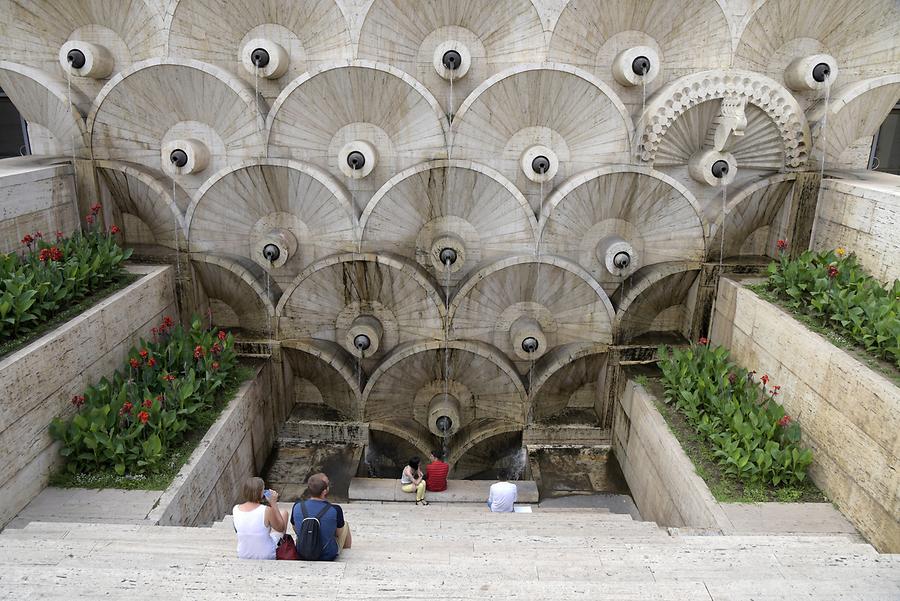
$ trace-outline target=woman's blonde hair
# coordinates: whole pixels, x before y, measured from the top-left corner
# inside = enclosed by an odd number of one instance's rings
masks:
[[[249,477],[243,483],[241,491],[241,498],[242,502],[252,502],[259,503],[262,499],[263,492],[265,485],[263,479],[256,477]]]

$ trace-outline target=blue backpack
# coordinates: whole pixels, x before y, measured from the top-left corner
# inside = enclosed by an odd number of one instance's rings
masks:
[[[299,526],[294,525],[298,536],[297,547],[297,552],[299,559],[309,561],[316,561],[320,559],[324,548],[324,544],[321,540],[320,531],[320,520],[325,514],[332,507],[330,503],[325,502],[325,505],[316,516],[310,517],[306,510],[305,501],[300,501],[300,507],[303,518]]]

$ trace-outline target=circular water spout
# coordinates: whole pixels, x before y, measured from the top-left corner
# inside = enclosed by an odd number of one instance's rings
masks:
[[[728,174],[729,170],[729,165],[727,161],[723,160],[716,160],[711,167],[711,172],[715,178],[720,179],[724,177]]]
[[[629,253],[624,251],[621,251],[616,253],[613,259],[613,263],[617,269],[626,269],[630,265],[631,261],[631,257]]]
[[[278,246],[270,243],[265,245],[263,249],[263,255],[268,262],[273,263],[279,259],[281,252]]]
[[[631,64],[631,68],[633,73],[638,76],[643,76],[649,72],[651,68],[651,63],[649,59],[645,56],[641,55],[634,58]]]
[[[459,69],[462,64],[462,56],[456,49],[452,49],[445,52],[442,57],[442,63],[446,69],[453,71]]]
[[[530,336],[523,339],[521,344],[522,350],[529,354],[531,354],[537,351],[539,347],[539,341],[534,337]]]
[[[550,168],[550,161],[546,156],[540,155],[533,159],[531,165],[534,172],[542,175],[548,172]]]
[[[813,79],[817,82],[822,83],[828,78],[831,73],[831,69],[830,65],[824,62],[816,64],[812,71]]]
[[[371,341],[368,335],[364,334],[359,334],[354,337],[353,343],[355,348],[362,352],[363,352],[369,349],[371,345]]]
[[[384,330],[382,325],[378,318],[370,314],[360,314],[355,317],[345,332],[343,339],[345,348],[354,356],[358,358],[372,358],[382,349]]]
[[[453,424],[453,420],[449,417],[445,415],[442,415],[436,419],[436,426],[441,433],[446,434],[450,432]]]
[[[188,156],[186,152],[182,149],[174,149],[170,154],[170,162],[175,166],[179,168],[183,167],[187,164],[188,160]]]
[[[270,61],[270,56],[269,52],[265,49],[260,47],[256,47],[251,53],[251,61],[257,68],[262,69],[269,65]]]
[[[440,251],[439,256],[441,263],[446,266],[450,266],[456,262],[458,256],[456,250],[450,247],[445,247]]]
[[[353,151],[348,154],[347,159],[347,163],[349,167],[355,171],[362,169],[366,163],[365,155],[359,151]]]
[[[67,62],[75,69],[80,69],[84,67],[86,63],[86,58],[83,52],[80,49],[74,48],[69,50],[66,56]]]

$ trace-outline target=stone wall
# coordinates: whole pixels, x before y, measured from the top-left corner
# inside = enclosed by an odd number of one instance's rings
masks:
[[[698,528],[720,531],[729,529],[730,523],[704,482],[696,472],[692,463],[654,405],[651,393],[630,379],[617,406],[613,429],[613,448],[634,500],[643,519],[657,522],[660,526]]]
[[[128,271],[144,274],[142,278],[44,336],[0,361],[0,449],[4,449],[4,458],[0,465],[0,529],[46,486],[50,471],[59,465],[58,446],[50,437],[48,427],[53,417],[72,414],[71,397],[121,367],[131,347],[166,315],[175,315],[172,268],[157,266],[133,266]]]
[[[883,282],[890,282],[900,277],[900,239],[897,235],[897,225],[900,221],[900,187],[896,177],[871,175],[865,180],[839,180],[827,179],[823,181],[815,227],[814,249],[821,250],[845,247],[848,251],[856,253],[862,266],[872,275]]]
[[[22,250],[21,238],[38,230],[53,239],[57,230],[69,235],[79,227],[75,195],[73,170],[70,164],[53,164],[48,160],[6,159],[0,162],[0,254]]]
[[[803,431],[803,444],[813,449],[814,459],[810,472],[814,481],[862,533],[882,552],[900,552],[900,474],[897,469],[900,452],[900,388],[818,335],[811,332],[785,312],[762,299],[733,280],[723,279],[719,291],[711,336],[712,343],[729,347],[734,360],[746,368],[767,374],[783,389],[779,399],[789,415],[799,420]]]
[[[161,497],[157,506],[147,518],[160,525],[179,526],[206,525],[230,512],[238,497],[243,479],[248,476],[259,475],[272,449],[279,425],[286,419],[290,409],[283,400],[285,396],[276,389],[278,380],[274,372],[278,364],[270,361],[256,366],[254,377],[242,385],[235,396],[201,441],[189,460]]]

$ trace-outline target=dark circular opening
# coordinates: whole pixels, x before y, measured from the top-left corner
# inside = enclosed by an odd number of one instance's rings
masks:
[[[270,262],[275,262],[280,256],[280,250],[278,246],[274,244],[270,243],[264,246],[263,251],[263,257]]]
[[[356,170],[362,169],[365,165],[366,161],[365,157],[363,153],[359,151],[351,151],[348,155],[346,160],[351,169]]]
[[[813,69],[813,79],[817,82],[821,83],[825,81],[829,76],[831,72],[830,66],[825,63],[818,63]]]
[[[442,415],[436,419],[436,428],[443,433],[449,432],[452,427],[452,419],[446,415]]]
[[[251,62],[258,68],[265,68],[269,64],[270,60],[270,56],[267,50],[261,48],[257,48],[252,51],[251,56]]]
[[[711,171],[714,177],[720,179],[724,177],[728,174],[729,170],[729,164],[724,160],[716,160],[711,167]]]
[[[532,167],[533,171],[539,174],[543,174],[547,172],[550,167],[550,161],[546,156],[540,155],[533,159],[532,163]]]
[[[439,256],[441,263],[445,265],[451,265],[455,263],[458,257],[456,250],[447,246],[440,251]]]
[[[522,348],[525,352],[530,354],[536,352],[539,346],[539,341],[534,337],[529,336],[523,339],[521,345]]]
[[[643,76],[647,74],[650,70],[651,66],[650,60],[645,56],[637,56],[632,62],[631,68],[634,73],[639,76]]]
[[[615,267],[619,269],[623,269],[627,268],[630,264],[631,259],[630,254],[624,251],[620,251],[614,255],[613,259],[613,263]]]
[[[455,50],[449,50],[444,53],[442,59],[442,63],[446,69],[453,71],[457,69],[461,66],[462,58],[459,52]]]
[[[67,54],[67,62],[75,69],[81,69],[86,63],[86,58],[84,54],[81,50],[77,49],[71,49]]]
[[[355,348],[362,352],[367,350],[371,345],[371,341],[368,335],[363,334],[359,334],[354,337],[353,342]]]
[[[180,149],[174,149],[170,154],[170,162],[178,168],[182,168],[187,164],[188,160],[188,155],[184,150]]]

